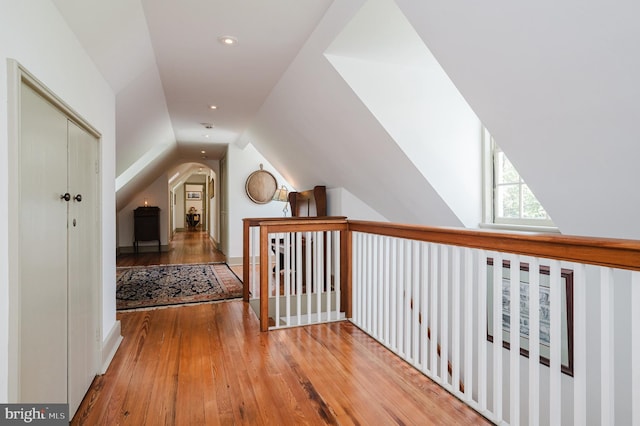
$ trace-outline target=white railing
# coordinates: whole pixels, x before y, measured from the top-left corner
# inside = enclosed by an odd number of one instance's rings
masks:
[[[245,220],[245,276],[249,278],[245,284],[245,298],[254,308],[263,328],[273,329],[341,320],[345,319],[346,300],[342,290],[346,283],[346,271],[343,267],[346,239],[346,221],[342,218],[334,219],[324,218],[309,218],[293,219],[279,220],[256,219]]]
[[[453,235],[421,233],[415,228],[382,229],[367,223],[350,221],[352,247],[353,323],[493,422],[500,424],[548,425],[571,424],[638,424],[640,382],[639,371],[640,272],[600,266],[570,260],[594,257],[590,242],[562,237],[543,237],[545,247],[555,244],[566,245],[565,254],[551,258],[527,255],[530,251],[540,251],[534,241],[515,244],[514,249],[486,250],[475,237],[482,233],[458,231]],[[634,269],[640,261],[637,242],[592,240],[593,246],[634,246],[617,264]],[[509,240],[494,234],[490,247],[509,246]]]
[[[500,424],[546,425],[571,424],[640,424],[640,241],[500,233],[342,220],[293,221],[280,219],[245,219],[245,300],[255,302],[262,330],[342,319],[342,315],[419,370],[493,422]],[[321,316],[324,311],[334,312],[333,316]]]

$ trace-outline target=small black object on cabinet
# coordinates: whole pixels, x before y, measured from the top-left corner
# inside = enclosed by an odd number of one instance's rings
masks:
[[[160,207],[139,207],[134,210],[134,249],[136,253],[138,253],[140,241],[158,241],[158,251],[161,252],[160,229],[160,221],[159,219]]]

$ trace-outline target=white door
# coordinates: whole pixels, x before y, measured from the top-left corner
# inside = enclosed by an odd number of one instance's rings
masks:
[[[98,158],[98,141],[27,85],[21,84],[20,192],[20,238],[19,242],[20,282],[20,360],[20,401],[38,403],[70,403],[70,415],[73,415],[98,370],[99,358],[98,334],[99,246],[99,215],[97,162]]]
[[[19,253],[20,269],[20,400],[26,402],[67,403],[67,228],[68,202],[60,197],[67,192],[67,119],[60,111],[23,83],[21,93],[20,185],[19,191],[20,239]]]
[[[97,169],[98,159],[98,143],[97,139],[69,120],[68,145],[69,171],[68,176],[70,196],[68,223],[68,384],[69,411],[71,415],[76,411],[97,372],[98,328],[95,314],[98,310],[96,299],[99,275],[99,254],[97,244],[99,237],[99,213]]]

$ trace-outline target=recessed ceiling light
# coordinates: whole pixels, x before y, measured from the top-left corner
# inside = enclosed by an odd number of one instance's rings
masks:
[[[208,107],[212,110],[216,110],[217,108],[217,106],[215,105],[211,105]]]
[[[207,152],[204,150],[202,150],[201,153],[204,154]]]
[[[218,41],[224,45],[231,46],[231,45],[235,45],[238,43],[238,39],[236,37],[230,36],[220,36],[219,38],[218,36]]]

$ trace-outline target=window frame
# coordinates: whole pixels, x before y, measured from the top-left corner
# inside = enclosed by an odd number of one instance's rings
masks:
[[[498,147],[493,138],[485,127],[483,129],[482,141],[483,145],[483,222],[480,227],[488,228],[507,229],[529,231],[558,232],[557,228],[547,213],[547,217],[543,219],[527,218],[522,218],[523,187],[528,187],[518,172],[518,183],[513,183],[508,185],[519,185],[519,191],[520,217],[516,218],[497,217],[497,189],[499,184],[497,182],[497,154],[504,151]]]

